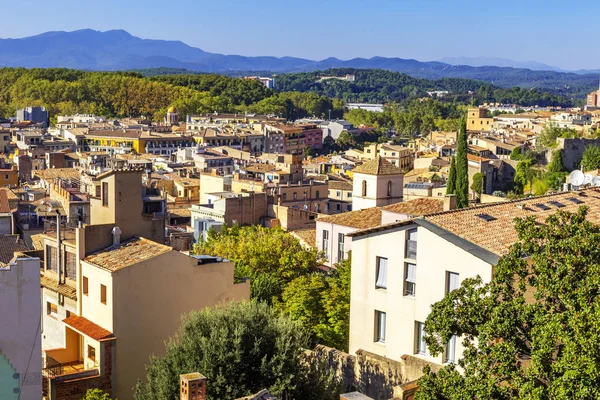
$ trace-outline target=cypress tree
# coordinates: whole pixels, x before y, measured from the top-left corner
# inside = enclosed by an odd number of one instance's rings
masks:
[[[457,208],[464,208],[469,206],[469,188],[468,167],[467,152],[468,148],[467,141],[466,122],[466,118],[463,116],[460,121],[460,128],[457,140],[456,167],[456,194]]]
[[[448,178],[446,186],[446,193],[447,195],[452,194],[456,194],[456,169],[455,158],[456,157],[452,156]]]

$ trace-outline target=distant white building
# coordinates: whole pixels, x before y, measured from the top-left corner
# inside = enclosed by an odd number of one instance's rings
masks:
[[[436,91],[428,91],[427,94],[431,97],[436,97],[440,98],[445,96],[449,94],[449,91],[445,90],[440,90]]]
[[[107,121],[105,117],[101,116],[97,116],[93,114],[74,114],[76,115],[71,115],[57,116],[57,123],[69,123],[67,122],[76,123],[90,124],[93,123],[103,123]]]
[[[270,89],[273,89],[275,86],[275,78],[271,77],[250,76],[246,76],[242,79],[247,80],[256,80],[260,82],[265,86]]]
[[[376,112],[383,112],[384,108],[384,104],[380,104],[360,103],[348,103],[344,106],[349,110],[358,109],[362,109],[367,111]]]
[[[344,130],[348,131],[348,132],[352,133],[356,132],[356,128],[350,122],[343,120],[334,120],[330,121],[325,121],[318,126],[323,129],[323,139],[329,136],[336,140]]]

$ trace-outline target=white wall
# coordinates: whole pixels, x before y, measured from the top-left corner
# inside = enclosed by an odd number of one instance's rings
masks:
[[[416,293],[414,297],[404,296],[406,230],[416,225],[410,225],[406,227],[385,231],[377,235],[357,237],[353,239],[350,327],[350,352],[355,353],[359,348],[399,361],[403,354],[414,354],[416,348],[415,337],[415,321],[424,322],[430,311],[430,306],[445,296],[446,271],[459,273],[460,282],[468,277],[481,276],[485,282],[490,282],[492,269],[490,265],[426,229],[418,226],[416,272]],[[386,344],[381,344],[374,341],[374,310],[387,312]],[[375,289],[377,257],[384,257],[388,259],[387,289]],[[442,356],[434,357],[428,356],[422,357],[430,361],[442,363]],[[462,353],[463,349],[458,338],[456,352],[456,360]]]
[[[82,311],[80,315],[109,331],[114,333],[113,320],[113,286],[111,273],[89,264],[85,261],[81,261],[81,282],[85,276],[88,278],[88,295],[81,293],[81,300]],[[101,303],[101,284],[107,287],[107,300],[106,304]]]
[[[323,251],[323,231],[325,230],[329,231],[328,250],[326,255],[327,261],[323,263],[328,266],[332,266],[338,262],[341,261],[338,256],[339,240],[339,233],[346,235],[357,230],[358,229],[325,222],[317,221],[316,224],[316,238],[317,248],[319,251]],[[352,238],[345,236],[344,239],[344,259],[348,258],[348,252],[351,251],[352,242]]]
[[[403,175],[390,175],[384,176],[370,175],[358,173],[354,173],[353,178],[352,210],[355,211],[361,209],[388,205],[402,201],[403,191]],[[392,181],[392,191],[391,196],[387,196],[388,182]],[[362,195],[363,180],[367,182],[367,187],[366,196]]]

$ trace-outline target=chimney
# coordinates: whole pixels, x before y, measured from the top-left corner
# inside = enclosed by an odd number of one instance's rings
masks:
[[[114,227],[111,232],[113,236],[113,247],[118,247],[120,246],[120,242],[121,230],[119,227]]]
[[[456,208],[456,195],[452,194],[449,194],[444,197],[443,211],[455,210]]]
[[[206,377],[196,371],[195,373],[184,374],[180,375],[180,400],[206,400]]]

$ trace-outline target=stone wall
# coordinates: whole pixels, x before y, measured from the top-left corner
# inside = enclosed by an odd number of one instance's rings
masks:
[[[442,366],[426,362],[419,358],[409,355],[403,355],[401,361],[392,360],[363,350],[358,350],[356,356],[328,347],[319,345],[312,351],[307,353],[325,363],[329,369],[333,369],[339,379],[342,386],[343,393],[357,391],[376,400],[400,399],[405,400],[411,400],[417,388],[415,381],[421,377],[423,368],[428,365],[433,371],[438,371]]]
[[[591,145],[600,146],[600,139],[574,138],[571,139],[559,138],[557,140],[558,145],[556,149],[561,149],[562,153],[563,166],[569,171],[576,169],[579,169],[583,154],[586,148]],[[552,157],[552,153],[555,149],[551,149],[546,152],[546,158],[549,163]]]

